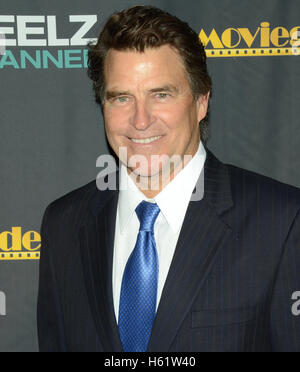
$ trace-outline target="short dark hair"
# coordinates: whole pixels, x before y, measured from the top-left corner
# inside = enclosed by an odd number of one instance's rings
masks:
[[[106,23],[95,45],[89,45],[88,60],[88,75],[93,82],[96,102],[102,106],[105,95],[105,80],[104,71],[105,59],[109,50],[114,49],[120,51],[133,50],[141,52],[148,48],[157,48],[164,45],[169,45],[175,49],[181,57],[185,67],[193,95],[195,99],[210,92],[212,85],[211,79],[208,73],[206,61],[206,55],[204,47],[200,40],[198,35],[187,23],[182,21],[176,17],[158,8],[151,6],[135,6],[123,11],[112,14]],[[202,140],[205,142],[208,136],[208,113],[200,124],[200,132]]]

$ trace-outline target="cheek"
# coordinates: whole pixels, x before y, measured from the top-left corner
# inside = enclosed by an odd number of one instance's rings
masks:
[[[182,137],[188,136],[193,129],[197,121],[193,107],[187,106],[175,105],[159,113],[160,118],[168,128],[170,130],[170,134],[176,135]],[[180,140],[180,138],[177,139]]]
[[[169,107],[166,107],[155,112],[155,110],[153,113],[156,118],[167,127],[170,131],[174,130],[178,127],[180,127],[180,123],[181,123],[184,116],[181,109],[177,107],[175,106],[177,105],[173,105]]]
[[[104,119],[106,132],[108,136],[113,136],[118,135],[119,132],[120,134],[121,129],[124,128],[124,116],[120,115],[118,112],[111,110],[108,109],[104,111]]]

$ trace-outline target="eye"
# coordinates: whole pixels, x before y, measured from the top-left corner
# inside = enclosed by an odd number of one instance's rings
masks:
[[[169,95],[170,94],[164,93],[157,93],[156,97],[161,100],[165,100]]]
[[[125,96],[118,96],[120,97],[115,97],[114,100],[116,103],[127,103],[129,101],[129,97]]]

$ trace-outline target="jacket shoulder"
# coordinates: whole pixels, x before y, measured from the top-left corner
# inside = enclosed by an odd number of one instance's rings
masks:
[[[43,223],[48,222],[55,222],[56,226],[60,221],[70,221],[86,214],[87,208],[90,201],[95,195],[99,191],[97,188],[96,181],[94,180],[78,188],[73,190],[53,201],[48,205],[45,211],[43,219]]]
[[[50,206],[57,208],[61,207],[65,208],[77,202],[83,202],[87,200],[89,196],[93,195],[97,190],[96,180],[93,180],[86,184],[67,193],[58,198],[52,202],[51,201]]]
[[[229,172],[233,194],[238,195],[244,194],[244,197],[250,197],[251,194],[255,193],[261,200],[286,203],[286,205],[290,205],[293,209],[298,210],[300,209],[300,189],[296,187],[261,174],[235,166],[231,164],[225,164]]]

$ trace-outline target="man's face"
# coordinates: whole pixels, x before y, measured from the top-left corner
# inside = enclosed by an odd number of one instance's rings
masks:
[[[200,140],[199,123],[205,116],[207,111],[208,95],[195,100],[192,94],[186,71],[180,56],[170,46],[166,45],[155,49],[146,49],[144,53],[132,51],[122,51],[110,50],[106,58],[105,67],[105,79],[106,85],[104,105],[104,115],[107,138],[114,152],[119,156],[119,148],[124,146],[127,150],[127,160],[121,156],[120,160],[132,171],[142,176],[153,176],[162,172],[167,163],[166,157],[159,162],[157,156],[165,155],[171,158],[174,155],[180,155],[183,160],[183,155],[194,155],[197,150]],[[147,159],[147,164],[127,161],[134,155],[136,160],[138,155],[142,155],[143,159]]]

